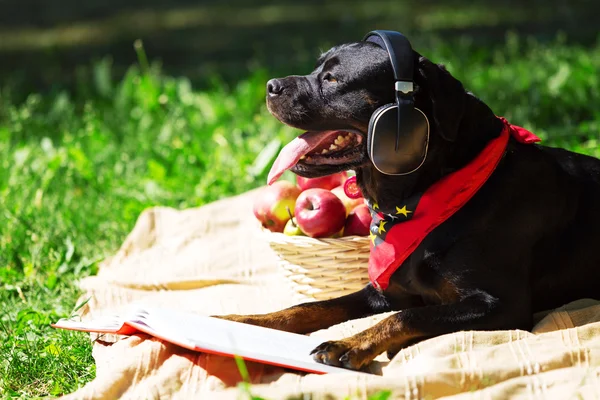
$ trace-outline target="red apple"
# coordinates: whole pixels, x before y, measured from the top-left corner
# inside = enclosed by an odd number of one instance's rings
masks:
[[[346,211],[343,202],[329,190],[318,188],[314,188],[303,191],[299,196],[296,202],[295,214],[297,223],[302,231],[307,235],[311,237],[329,237],[337,233],[343,228],[346,217]]]
[[[357,235],[358,236],[368,236],[370,232],[370,226],[372,219],[370,211],[366,204],[362,204],[354,208],[347,217],[344,229],[344,235],[347,236]]]
[[[256,218],[261,222],[263,227],[273,232],[283,232],[285,226],[290,217],[289,209],[293,216],[296,201],[301,191],[296,185],[288,181],[278,181],[273,184],[265,187],[258,193],[253,206],[253,212]]]
[[[334,174],[316,178],[305,178],[297,175],[297,183],[301,190],[305,190],[313,188],[320,188],[330,190],[334,188],[343,184],[347,178],[347,173],[344,171]]]
[[[352,210],[359,205],[364,204],[364,198],[362,197],[355,199],[349,198],[345,193],[343,185],[331,189],[331,192],[335,194],[342,202],[345,206],[346,210],[346,214],[349,215]]]

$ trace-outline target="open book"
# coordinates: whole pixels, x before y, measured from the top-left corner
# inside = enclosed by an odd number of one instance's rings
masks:
[[[190,350],[228,356],[238,356],[244,359],[314,373],[349,373],[349,370],[317,363],[309,353],[324,341],[318,338],[286,332],[169,309],[136,307],[122,317],[115,316],[87,321],[77,321],[63,318],[51,326],[58,328],[91,332],[127,335],[142,332]]]

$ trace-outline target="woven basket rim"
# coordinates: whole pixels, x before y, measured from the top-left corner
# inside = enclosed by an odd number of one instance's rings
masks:
[[[322,244],[333,245],[341,243],[349,243],[353,242],[362,243],[367,242],[370,240],[368,236],[358,236],[354,235],[350,236],[344,236],[337,238],[314,238],[307,236],[303,236],[299,235],[295,236],[286,235],[282,233],[269,231],[269,229],[261,228],[264,234],[270,242],[295,245],[293,244]]]
[[[358,291],[368,283],[368,260],[370,256],[370,247],[371,241],[369,236],[344,236],[337,238],[313,238],[306,236],[290,236],[280,232],[273,232],[261,226],[259,232],[279,258],[278,266],[293,292],[301,297],[322,300],[337,297]],[[352,277],[349,281],[338,277]]]

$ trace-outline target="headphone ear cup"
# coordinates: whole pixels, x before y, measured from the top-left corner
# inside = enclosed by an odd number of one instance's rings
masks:
[[[373,113],[370,119],[368,127],[367,144],[367,152],[369,157],[373,162],[374,156],[373,152],[374,150],[373,141],[375,126],[377,121],[380,121],[380,115],[390,108],[396,107],[396,103],[390,103],[379,107]],[[377,125],[378,135],[379,133],[383,134],[384,128],[383,123],[379,122]],[[388,134],[395,134],[397,127],[393,126],[394,127],[389,127],[394,130]]]
[[[398,125],[398,117],[399,107],[396,103],[383,106],[377,109],[370,118],[367,142],[367,152],[374,165],[380,172],[390,175],[402,175],[410,173],[419,168],[426,158],[429,139],[429,122],[424,113],[418,109],[411,107],[402,107],[400,125]]]

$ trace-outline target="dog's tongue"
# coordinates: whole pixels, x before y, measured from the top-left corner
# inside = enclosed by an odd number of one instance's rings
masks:
[[[293,167],[299,161],[301,157],[317,147],[320,143],[329,136],[323,132],[306,132],[293,140],[282,149],[273,164],[268,176],[267,182],[270,186],[274,182],[287,170]]]

